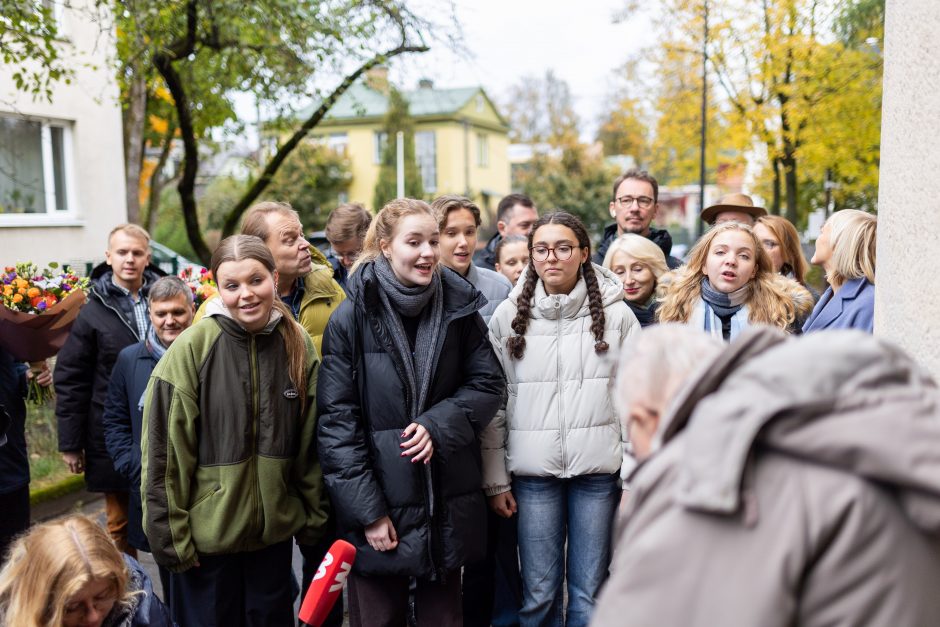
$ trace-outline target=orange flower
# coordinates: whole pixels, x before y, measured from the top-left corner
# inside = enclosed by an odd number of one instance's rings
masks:
[[[28,283],[27,281],[21,278],[17,278],[14,282],[16,284],[17,288],[23,289],[27,288],[29,284]]]
[[[30,301],[30,303],[34,308],[38,306],[40,302],[42,302],[44,297],[36,295],[38,296],[33,296]]]
[[[5,296],[9,296],[13,293],[13,289],[12,285],[4,285],[3,288],[3,293]]]
[[[40,295],[41,292],[39,288],[36,287],[28,288],[27,295],[30,298],[34,298]]]
[[[45,301],[48,307],[55,305],[58,301],[57,297],[53,294],[47,294],[44,298]]]
[[[23,298],[24,297],[20,294],[18,293],[13,295],[12,300],[15,304],[16,303],[22,302]]]
[[[19,287],[17,290],[17,294],[22,296],[26,296],[27,295],[27,291],[25,287]]]

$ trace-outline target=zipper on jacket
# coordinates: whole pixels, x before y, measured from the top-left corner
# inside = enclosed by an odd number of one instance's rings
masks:
[[[106,299],[93,290],[93,293],[105,307],[115,313],[117,316],[131,332],[138,342],[144,339],[139,336],[139,332],[134,328],[131,325],[118,310],[106,302]]]
[[[251,379],[252,417],[249,463],[250,479],[254,484],[251,495],[252,503],[252,510],[257,513],[257,528],[260,534],[263,526],[263,517],[260,504],[260,484],[257,478],[257,438],[259,415],[260,411],[259,406],[260,387],[258,374],[257,351],[257,342],[254,334],[249,334],[249,359]]]
[[[564,387],[562,379],[561,352],[561,343],[563,335],[562,328],[563,319],[559,311],[559,316],[557,320],[556,333],[556,380],[558,387],[559,411],[559,422],[561,441],[562,471],[562,476],[567,478],[567,464],[566,435],[564,397]],[[559,303],[556,300],[556,307]]]

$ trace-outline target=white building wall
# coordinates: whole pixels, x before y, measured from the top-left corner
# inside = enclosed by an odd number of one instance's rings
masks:
[[[889,0],[887,4],[879,195],[875,320],[875,333],[893,341],[914,356],[940,379],[940,274],[931,266],[940,247],[940,85],[940,3],[936,0]]]
[[[94,5],[94,0],[73,0],[68,7],[62,9],[60,28],[67,41],[64,45],[76,70],[71,84],[54,83],[52,101],[34,100],[32,95],[16,91],[12,78],[12,68],[0,65],[0,116],[23,116],[32,120],[66,123],[71,130],[71,141],[66,143],[66,174],[69,210],[61,215],[21,214],[0,213],[0,267],[27,260],[43,265],[51,261],[70,263],[103,259],[108,233],[113,226],[126,221],[122,124],[118,90],[110,57],[113,53],[113,33],[90,21],[88,12]]]

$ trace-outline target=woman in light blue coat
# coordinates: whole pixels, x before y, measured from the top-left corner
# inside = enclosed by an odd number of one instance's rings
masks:
[[[876,216],[862,211],[847,209],[834,213],[824,225],[817,240],[815,253],[811,262],[824,268],[829,287],[821,297],[803,327],[804,333],[826,329],[851,328],[873,333],[876,253]]]

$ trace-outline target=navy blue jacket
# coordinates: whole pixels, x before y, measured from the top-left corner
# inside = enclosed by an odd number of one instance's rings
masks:
[[[11,354],[0,348],[0,407],[0,411],[5,411],[9,416],[10,422],[5,433],[0,433],[0,442],[6,439],[5,443],[0,446],[0,494],[8,493],[28,485],[30,476],[25,436],[25,422],[26,410],[23,398],[26,392],[25,365],[16,361]]]
[[[129,484],[128,541],[131,546],[144,551],[150,551],[142,526],[142,509],[140,493],[141,458],[141,440],[143,409],[143,398],[151,374],[158,362],[147,349],[144,341],[128,346],[119,353],[112,372],[104,408],[103,420],[105,443],[115,469]]]
[[[844,283],[835,296],[831,287],[827,289],[818,301],[812,313],[803,326],[804,333],[827,329],[855,329],[873,333],[875,288],[866,278],[857,278]]]

